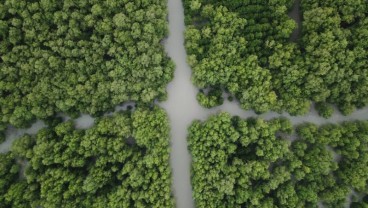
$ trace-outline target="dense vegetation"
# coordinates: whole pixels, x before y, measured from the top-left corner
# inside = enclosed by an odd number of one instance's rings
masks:
[[[44,119],[49,125],[34,135],[26,135],[16,140],[9,152],[0,154],[0,208],[17,207],[21,208],[128,207],[175,207],[171,189],[171,171],[169,165],[169,126],[167,116],[163,110],[151,104],[155,101],[166,99],[166,87],[173,75],[174,65],[165,54],[161,42],[167,34],[166,0],[0,0],[0,144],[5,140],[4,130],[8,124],[24,128],[37,119]],[[313,101],[322,117],[332,116],[334,104],[345,114],[368,104],[368,38],[367,1],[302,0],[301,8],[303,12],[302,35],[295,43],[289,37],[298,25],[287,15],[294,0],[241,0],[227,1],[205,0],[184,0],[187,27],[185,44],[188,54],[188,61],[193,69],[193,81],[200,88],[197,98],[203,106],[211,108],[224,102],[224,92],[238,99],[243,109],[253,109],[258,113],[269,111],[286,111],[293,115],[306,113]],[[291,142],[293,128],[289,121],[281,118],[268,121],[257,119],[244,120],[221,113],[204,122],[195,121],[190,128],[189,147],[193,157],[192,172],[193,194],[197,207],[316,207],[319,202],[329,207],[341,207],[353,192],[352,207],[368,207],[368,122],[354,122],[318,127],[310,123],[298,127],[295,141]],[[63,122],[56,114],[64,113],[74,117],[82,113],[100,116],[127,101],[139,103],[138,110],[118,112],[111,116],[97,117],[94,127],[83,130],[75,128],[72,121]]]
[[[10,153],[0,155],[0,208],[15,207],[19,208],[38,207],[46,207],[51,208],[68,207],[72,208],[77,207],[143,207],[175,207],[171,193],[171,171],[169,165],[169,126],[166,114],[163,110],[156,107],[151,110],[139,109],[133,112],[129,111],[120,112],[108,117],[99,118],[94,126],[87,130],[75,130],[71,121],[60,123],[54,126],[43,129],[35,136],[26,135],[15,141]],[[24,177],[20,170],[20,166],[15,164],[16,159],[19,163],[27,163]]]
[[[281,118],[268,121],[257,119],[244,120],[222,113],[211,117],[205,122],[196,121],[190,126],[189,141],[189,146],[192,156],[192,181],[194,192],[193,194],[197,207],[213,208],[226,207],[297,207],[317,207],[318,203],[322,203],[327,207],[342,207],[353,190],[355,197],[353,197],[351,207],[368,207],[367,197],[368,165],[368,122],[359,121],[343,123],[339,125],[325,125],[321,127],[308,123],[297,127],[296,135],[291,134],[293,129],[289,121]]]
[[[0,122],[9,123],[17,127],[23,127],[36,118],[44,119],[60,112],[75,115],[81,112],[97,115],[113,108],[117,105],[127,101],[134,101],[144,103],[151,103],[156,99],[166,99],[166,85],[172,79],[174,65],[167,57],[160,42],[167,35],[166,8],[166,1],[162,0],[140,1],[116,0],[66,0],[62,1],[52,0],[0,0]]]
[[[368,2],[361,0],[356,1],[346,0],[339,1],[301,0],[302,19],[301,36],[296,42],[291,41],[290,36],[297,26],[295,22],[287,15],[293,4],[294,0],[257,0],[235,1],[195,0],[185,0],[186,24],[186,47],[188,55],[188,61],[193,70],[193,81],[195,85],[210,92],[214,89],[221,89],[237,97],[243,109],[253,109],[259,113],[271,110],[280,112],[286,111],[293,115],[304,114],[309,110],[311,102],[316,102],[320,106],[321,114],[326,117],[330,114],[331,109],[330,105],[336,105],[341,112],[348,115],[356,108],[361,108],[368,104],[368,76],[367,59],[368,20],[366,17],[368,9]],[[214,98],[213,94],[206,95],[202,91],[197,98],[201,104],[207,107],[221,104],[221,98]],[[216,93],[221,97],[222,93]]]

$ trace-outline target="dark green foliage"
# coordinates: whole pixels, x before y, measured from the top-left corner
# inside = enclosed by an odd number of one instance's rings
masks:
[[[229,102],[232,102],[234,100],[233,96],[228,96],[227,98]]]
[[[326,103],[316,103],[315,107],[318,112],[319,115],[325,118],[330,118],[332,115],[334,111],[333,107],[330,105]]]
[[[327,207],[343,207],[347,197],[352,190],[361,195],[367,194],[368,168],[368,122],[349,122],[338,125],[327,125],[319,127],[313,124],[305,124],[298,127],[296,140],[292,143],[287,140],[291,135],[292,127],[289,121],[284,119],[276,119],[269,121],[258,119],[243,120],[225,113],[210,117],[206,122],[194,121],[189,130],[189,146],[192,156],[192,181],[194,192],[193,194],[197,207],[281,207],[315,207],[321,202]],[[355,204],[364,204],[363,199],[354,199]]]
[[[265,66],[273,67],[279,63],[288,64],[291,58],[296,55],[293,51],[286,53],[282,50],[286,47],[295,50],[287,44],[289,37],[296,24],[287,16],[286,12],[290,2],[281,1],[266,3],[257,3],[250,1],[195,1],[185,0],[187,29],[186,34],[186,46],[188,54],[188,61],[193,70],[193,78],[194,84],[201,88],[213,86],[223,88],[238,99],[243,109],[252,109],[260,113],[270,110],[281,110],[278,106],[282,104],[279,100],[280,93],[275,90],[275,85],[282,85],[281,81],[273,81],[273,73],[282,67],[278,65],[273,71]],[[299,105],[307,101],[298,98],[295,94],[290,100],[295,100],[284,105],[294,105],[289,112],[304,110],[306,105]],[[280,50],[277,60],[270,56]],[[285,70],[297,70],[296,67],[285,66]],[[288,90],[298,91],[298,89],[288,87]],[[299,77],[294,77],[292,81],[297,81]],[[198,4],[202,6],[193,6]],[[284,72],[289,74],[293,72]]]
[[[231,119],[230,115],[224,113],[208,118],[210,119],[203,123],[197,121],[192,124],[189,135],[189,148],[192,154],[192,182],[194,190],[194,197],[197,207],[240,207],[241,204],[248,208],[251,204],[256,206],[266,202],[261,200],[264,192],[269,192],[281,183],[290,178],[290,173],[286,172],[286,166],[281,164],[270,173],[269,171],[270,163],[279,163],[289,152],[287,142],[275,136],[275,132],[285,132],[290,130],[290,124],[278,119],[268,123],[258,119],[254,120],[245,121],[235,117]]]
[[[270,109],[270,107],[275,105],[276,99],[276,94],[271,88],[271,74],[260,66],[257,56],[248,55],[250,54],[248,45],[257,42],[253,40],[247,40],[244,34],[247,27],[248,21],[223,6],[218,6],[209,5],[202,6],[199,12],[202,20],[192,20],[201,22],[195,22],[187,28],[186,35],[186,46],[189,57],[188,61],[193,69],[193,81],[199,87],[204,88],[213,86],[224,88],[240,100],[242,107],[246,109],[252,108],[259,112],[264,112]]]
[[[81,112],[97,115],[111,109],[117,105],[127,101],[150,103],[157,99],[164,99],[166,95],[166,85],[172,79],[174,65],[167,57],[160,42],[167,34],[166,12],[166,1],[157,0],[147,1],[110,0],[96,1],[81,0],[75,1],[38,0],[34,1],[18,0],[2,0],[0,4],[0,111],[1,122],[8,123],[18,127],[24,127],[36,118],[43,119],[52,116],[59,111],[72,115],[77,115]]]
[[[5,131],[6,129],[6,125],[1,123],[0,121],[0,144],[4,142],[6,139]]]
[[[350,114],[356,107],[360,108],[364,106],[368,103],[368,89],[367,46],[366,41],[368,36],[366,19],[365,14],[368,5],[367,1],[322,1],[317,1],[308,1],[304,0],[302,4],[304,22],[303,23],[303,36],[301,40],[301,47],[305,52],[305,62],[304,66],[308,73],[306,77],[306,81],[303,87],[306,91],[308,97],[314,101],[319,102],[326,102],[336,104],[343,114]]]
[[[198,93],[197,95],[197,99],[199,103],[203,106],[207,108],[209,108],[217,106],[222,105],[224,101],[224,99],[222,95],[222,90],[220,89],[209,89],[207,93],[206,94],[203,90]]]
[[[0,156],[0,207],[2,208],[6,208],[6,195],[5,197],[6,192],[14,182],[18,179],[19,175],[18,173],[20,168],[19,165],[15,164],[15,160],[14,159],[10,153],[5,154],[1,153]]]
[[[294,2],[293,0],[276,1],[272,0],[264,1],[256,0],[240,1],[184,0],[186,15],[185,20],[187,25],[186,36],[186,47],[188,54],[188,61],[193,70],[193,83],[200,88],[213,87],[223,88],[237,98],[244,109],[253,109],[259,113],[271,110],[280,112],[286,111],[293,115],[305,114],[309,110],[311,101],[336,105],[342,113],[349,114],[356,108],[364,107],[368,102],[367,38],[368,39],[366,12],[368,7],[368,2],[363,0],[353,1],[336,1],[302,0],[302,37],[294,43],[290,41],[291,34],[296,27],[295,22],[286,15]]]
[[[4,142],[6,139],[6,138],[3,132],[0,132],[0,144]]]
[[[169,127],[167,117],[164,111],[156,107],[152,110],[143,110],[120,112],[108,117],[99,118],[95,126],[86,130],[75,130],[71,121],[61,123],[56,126],[43,129],[35,136],[25,136],[16,141],[12,148],[12,153],[18,158],[22,158],[29,161],[25,174],[26,180],[21,180],[8,189],[0,189],[6,191],[6,204],[17,208],[16,204],[26,202],[27,207],[90,207],[175,207],[171,193],[171,171],[169,165]],[[27,191],[29,198],[18,195],[22,191]],[[8,163],[13,164],[14,160]]]

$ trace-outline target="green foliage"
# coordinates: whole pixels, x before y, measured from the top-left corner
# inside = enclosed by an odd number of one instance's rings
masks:
[[[6,125],[0,122],[0,144],[3,143],[6,139],[5,131],[6,129]]]
[[[313,124],[305,124],[297,127],[295,142],[290,142],[285,139],[290,138],[293,129],[289,121],[285,119],[277,119],[266,121],[259,119],[253,119],[243,120],[238,117],[232,117],[225,112],[211,117],[204,122],[194,121],[189,129],[189,149],[192,155],[192,174],[193,194],[197,207],[311,207],[315,207],[321,202],[327,207],[343,207],[348,195],[354,190],[359,195],[367,194],[368,169],[368,122],[349,122],[338,125],[329,124],[319,127]],[[364,203],[363,199],[356,199],[355,204]]]
[[[301,40],[301,48],[305,50],[304,61],[307,72],[306,81],[303,86],[311,100],[318,102],[326,102],[336,104],[343,114],[349,114],[357,107],[359,108],[364,106],[368,103],[367,92],[368,80],[367,78],[368,70],[365,64],[367,59],[366,43],[361,42],[367,38],[366,25],[365,13],[368,3],[363,1],[325,1],[322,3],[316,3],[316,1],[302,1],[303,17],[303,36]]]
[[[127,101],[133,101],[145,103],[151,103],[156,99],[164,99],[166,95],[166,85],[172,79],[174,65],[166,55],[160,42],[167,35],[166,10],[166,1],[145,1],[133,2],[126,0],[114,0],[92,1],[82,0],[74,1],[38,0],[34,1],[18,0],[5,0],[0,2],[0,96],[1,108],[0,112],[1,122],[8,123],[18,127],[24,127],[35,119],[45,119],[59,112],[63,112],[72,115],[82,112],[97,115],[111,109],[117,105]]]
[[[198,3],[189,0],[185,1],[187,29],[186,34],[186,46],[189,57],[188,61],[193,70],[193,78],[194,84],[201,88],[214,87],[222,88],[234,95],[240,102],[243,109],[253,109],[259,113],[265,112],[269,110],[279,110],[278,92],[274,90],[272,71],[265,68],[268,63],[269,57],[276,48],[274,45],[280,45],[282,48],[295,26],[294,22],[287,17],[286,10],[291,1],[268,4],[258,4],[250,2],[232,1],[200,1],[202,7],[198,8]],[[288,59],[295,54],[290,53]],[[193,5],[197,5],[195,10]]]
[[[6,202],[6,195],[5,197],[6,192],[15,181],[17,180],[18,176],[18,172],[20,167],[16,164],[14,159],[10,153],[5,154],[1,153],[0,156],[0,207],[2,208],[6,208],[7,203]]]
[[[198,93],[197,95],[197,99],[199,103],[203,106],[207,108],[209,108],[217,106],[222,105],[224,101],[224,99],[222,95],[222,90],[220,89],[209,89],[207,94],[203,90]]]
[[[244,109],[254,109],[258,114],[271,110],[279,112],[286,111],[293,115],[304,114],[309,111],[312,102],[326,103],[336,105],[343,114],[349,114],[356,108],[360,108],[366,106],[368,102],[367,39],[368,38],[366,13],[368,3],[362,0],[354,1],[334,1],[302,0],[301,6],[303,19],[301,30],[302,37],[295,43],[289,39],[297,24],[287,14],[294,1],[290,0],[275,1],[271,0],[267,1],[254,0],[249,1],[184,0],[186,15],[185,19],[187,27],[185,39],[185,44],[188,54],[188,62],[193,69],[193,83],[200,88],[215,87],[224,89],[237,98]],[[325,109],[324,116],[328,116],[330,109]],[[203,96],[199,96],[199,101],[203,103]]]
[[[194,197],[197,207],[224,207],[257,206],[266,202],[262,200],[264,192],[269,192],[274,189],[290,177],[285,165],[280,165],[269,173],[270,163],[279,162],[289,151],[287,142],[275,136],[275,132],[282,132],[290,130],[281,118],[270,122],[266,122],[260,119],[245,121],[236,117],[231,118],[229,114],[223,113],[218,115],[210,117],[207,121],[202,123],[197,121],[192,124],[189,130],[189,148],[192,154],[192,182],[194,190]]]
[[[318,112],[319,115],[325,118],[327,118],[331,117],[334,111],[334,109],[329,104],[325,103],[316,103],[315,107]]]
[[[25,159],[30,162],[26,169],[24,180],[16,181],[18,175],[18,171],[11,171],[12,175],[5,177],[1,174],[1,179],[9,181],[2,186],[11,188],[1,188],[1,196],[5,196],[6,205],[16,207],[136,207],[175,207],[171,191],[171,171],[169,165],[169,127],[166,113],[155,106],[152,110],[140,109],[133,112],[129,111],[116,113],[112,116],[99,118],[94,126],[86,130],[76,130],[72,121],[61,123],[55,126],[43,129],[35,136],[26,135],[15,142],[12,148],[12,154],[17,158]],[[1,158],[0,162],[8,167],[1,167],[2,171],[13,170],[7,166],[14,164],[14,158],[11,162]],[[26,196],[22,196],[22,191]]]

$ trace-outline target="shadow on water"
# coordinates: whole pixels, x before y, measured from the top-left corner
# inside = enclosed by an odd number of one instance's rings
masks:
[[[296,28],[291,35],[290,40],[290,41],[295,42],[296,42],[300,39],[301,35],[302,25],[302,14],[300,10],[301,2],[301,0],[295,0],[291,11],[290,11],[288,15],[295,21],[297,26]]]

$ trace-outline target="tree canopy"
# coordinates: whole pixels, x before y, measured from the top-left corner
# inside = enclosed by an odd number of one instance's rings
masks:
[[[63,1],[51,0],[0,0],[0,144],[5,140],[4,131],[9,124],[19,128],[28,127],[35,119],[41,119],[47,122],[48,127],[41,130],[35,135],[25,135],[15,141],[10,152],[5,154],[0,154],[0,208],[14,207],[18,208],[59,207],[71,208],[78,207],[175,207],[171,191],[171,171],[169,165],[169,126],[166,113],[161,109],[152,105],[153,101],[166,99],[166,86],[173,76],[174,65],[164,51],[162,41],[168,33],[167,24],[167,1],[157,0],[141,0],[137,1],[121,0],[67,0]],[[59,112],[76,118],[80,113],[86,113],[96,117],[95,125],[85,130],[76,129],[72,121],[64,122],[58,117]],[[137,110],[116,113],[112,116],[101,116],[118,105],[130,101],[139,106]]]
[[[356,108],[360,108],[366,106],[368,102],[368,93],[367,45],[365,40],[368,38],[366,13],[368,6],[367,1],[334,1],[302,0],[301,7],[303,19],[300,30],[302,35],[295,43],[289,38],[298,25],[287,15],[295,1],[291,0],[273,1],[275,0],[229,1],[199,0],[184,0],[186,28],[185,43],[188,55],[188,62],[193,69],[193,83],[201,89],[220,89],[229,92],[237,98],[244,109],[252,109],[259,113],[272,110],[277,112],[286,111],[293,115],[305,114],[313,101],[325,106],[324,110],[328,109],[328,105],[336,105],[342,113],[349,114]],[[211,107],[204,98],[203,92],[197,97],[205,107]],[[212,95],[208,95],[208,100],[215,100]],[[328,112],[320,113],[328,116]]]
[[[166,99],[166,86],[173,76],[174,65],[167,56],[161,43],[167,34],[167,20],[166,1],[159,0],[145,1],[111,0],[82,0],[74,1],[38,0],[34,1],[20,0],[1,0],[0,6],[0,122],[9,123],[17,127],[24,127],[36,118],[44,119],[60,112],[74,115],[82,112],[97,115],[113,108],[117,105],[129,101],[134,101],[144,103],[151,103],[156,99]]]
[[[212,208],[229,207],[318,207],[319,202],[328,207],[343,207],[347,199],[353,191],[357,197],[352,198],[352,206],[367,206],[368,202],[364,198],[368,192],[367,186],[368,176],[368,121],[347,122],[337,125],[330,124],[319,127],[313,124],[307,123],[296,127],[296,133],[292,134],[294,128],[287,119],[280,118],[267,121],[260,119],[250,119],[244,120],[237,117],[232,117],[226,113],[221,113],[210,117],[207,121],[194,121],[189,129],[189,147],[192,157],[192,174],[193,196],[197,207],[208,207]]]
[[[174,202],[171,192],[171,171],[169,165],[169,126],[166,113],[161,109],[156,107],[151,110],[147,109],[139,109],[133,112],[129,111],[118,112],[111,116],[99,118],[91,129],[83,130],[76,130],[72,121],[65,122],[43,129],[35,136],[26,135],[14,142],[10,153],[0,155],[0,207],[102,207],[174,207]],[[20,169],[14,160],[27,161],[26,169],[23,177],[19,177]]]

